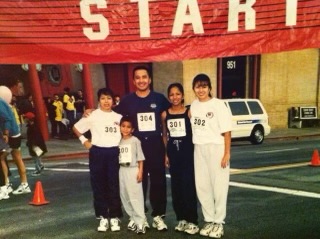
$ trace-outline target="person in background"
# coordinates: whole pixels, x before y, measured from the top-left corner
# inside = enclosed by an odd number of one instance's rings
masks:
[[[160,231],[167,230],[167,226],[163,219],[165,217],[167,200],[166,191],[166,186],[165,165],[164,161],[165,157],[165,150],[162,137],[161,113],[167,109],[170,104],[166,98],[161,94],[150,90],[151,80],[151,75],[149,69],[144,66],[136,66],[133,71],[133,83],[136,88],[136,92],[130,94],[122,98],[115,110],[124,116],[129,116],[133,121],[133,126],[136,130],[132,133],[141,141],[142,148],[145,157],[143,175],[143,184],[144,198],[146,202],[149,179],[150,181],[149,197],[151,206],[153,210],[151,214],[153,218],[152,226]]]
[[[12,97],[11,104],[10,104],[15,117],[16,121],[20,128],[21,130],[21,125],[22,121],[20,117],[20,113],[18,108],[17,105],[17,101],[16,96],[12,95]]]
[[[119,147],[120,149],[119,163],[120,163],[119,179],[120,183],[120,195],[123,207],[129,216],[130,220],[128,226],[127,225],[128,230],[134,231],[138,234],[146,234],[146,228],[149,228],[144,211],[144,202],[142,185],[143,167],[144,156],[142,151],[141,144],[140,140],[134,136],[132,134],[134,130],[133,126],[132,121],[129,117],[122,117],[120,124],[120,129],[122,136]]]
[[[65,112],[66,115],[65,116],[68,120],[68,124],[66,125],[68,134],[71,134],[73,126],[75,122],[75,111],[76,113],[75,106],[75,98],[70,92],[70,88],[66,87],[65,89],[64,87],[63,104],[63,108]]]
[[[35,171],[30,175],[35,176],[39,176],[43,170],[44,169],[44,165],[42,162],[42,156],[47,152],[47,148],[43,137],[39,127],[37,126],[34,113],[30,112],[26,112],[23,116],[27,124],[27,140],[26,144],[29,150],[29,153],[33,160],[35,164]]]
[[[74,103],[76,111],[76,122],[80,120],[81,119],[83,114],[84,114],[85,106],[85,101],[82,90],[78,90],[76,95],[75,98],[75,103]]]
[[[63,103],[60,101],[58,93],[54,95],[54,100],[52,104],[55,108],[55,119],[52,126],[52,136],[53,138],[57,138],[62,137],[65,132],[64,131],[64,126],[61,121],[62,121],[63,111]]]
[[[12,110],[9,104],[11,102],[12,92],[6,86],[2,86],[2,93],[5,89],[9,94],[11,93],[9,101],[7,102],[10,110],[8,110],[7,106],[3,104],[1,110],[2,114],[7,115],[5,122],[2,127],[3,127],[3,138],[6,143],[8,143],[11,149],[11,154],[14,161],[18,169],[19,174],[21,183],[16,190],[13,191],[12,186],[9,180],[9,170],[6,164],[2,162],[2,166],[6,184],[8,192],[12,192],[14,194],[23,194],[31,192],[27,179],[26,170],[24,163],[22,159],[21,150],[21,136],[20,129],[16,121]],[[2,154],[2,159],[6,158],[9,153],[8,150]]]
[[[20,106],[20,111],[21,115],[25,114],[27,112],[31,112],[35,114],[35,108],[33,98],[31,94],[28,94],[26,99],[22,100],[21,99]]]
[[[194,175],[194,159],[193,155],[194,147],[192,141],[192,133],[189,115],[189,109],[184,106],[184,90],[182,85],[178,83],[174,83],[168,86],[168,97],[171,104],[170,108],[162,113],[163,134],[163,138],[166,149],[166,164],[169,169],[171,176],[171,180],[172,202],[178,223],[174,230],[184,232],[188,234],[194,234],[199,233],[197,209],[197,198]]]
[[[11,119],[11,115],[9,106],[5,100],[0,96],[0,200],[4,199],[8,199],[10,198],[9,193],[13,192],[12,191],[12,187],[8,188],[6,184],[6,177],[4,173],[4,168],[7,167],[6,154],[5,154],[8,149],[9,151],[9,146],[5,140],[5,135],[4,137],[3,133],[7,134],[7,132],[5,132],[6,126],[6,124],[10,123]],[[8,190],[11,189],[11,191]]]
[[[47,115],[50,122],[51,128],[50,134],[53,139],[57,133],[55,133],[54,132],[55,121],[56,113],[56,111],[55,113],[57,107],[54,105],[53,104],[53,99],[51,97],[47,97],[46,99],[45,97],[45,103],[47,111]],[[55,129],[56,132],[57,132],[57,129]]]
[[[204,227],[200,231],[200,235],[215,238],[221,238],[224,234],[223,224],[225,223],[226,212],[230,173],[231,129],[232,128],[231,117],[225,104],[222,100],[212,97],[211,92],[212,88],[210,78],[204,74],[199,74],[193,80],[192,87],[196,95],[197,99],[192,102],[190,109],[194,148],[195,175],[196,191],[201,205],[205,223]]]
[[[115,95],[115,102],[114,106],[115,106],[119,105],[120,101],[120,96],[119,95]]]
[[[89,164],[91,185],[93,191],[94,207],[96,218],[100,219],[100,223],[97,230],[103,232],[107,231],[110,224],[110,229],[114,232],[120,230],[120,218],[122,215],[120,195],[119,188],[119,144],[121,139],[120,126],[120,120],[122,116],[112,110],[113,102],[113,94],[111,90],[106,88],[103,88],[98,90],[99,109],[93,111],[89,116],[81,118],[73,127],[74,132],[86,149],[89,149]],[[90,130],[93,139],[90,141],[82,134]]]

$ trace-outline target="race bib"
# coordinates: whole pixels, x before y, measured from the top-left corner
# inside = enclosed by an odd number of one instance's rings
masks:
[[[186,136],[186,135],[185,118],[179,118],[177,119],[171,119],[167,121],[167,126],[169,130],[171,138],[172,137],[181,137]]]
[[[156,129],[155,117],[155,113],[153,112],[149,112],[151,113],[138,113],[137,116],[138,127],[139,131],[155,131]]]
[[[194,130],[194,134],[199,135],[206,135],[206,130],[207,126],[206,122],[207,123],[205,118],[202,118],[196,117],[194,118],[193,119],[192,126]]]
[[[132,161],[132,152],[131,145],[120,145],[119,147],[120,153],[119,158],[119,162],[120,164],[125,163],[131,163]]]

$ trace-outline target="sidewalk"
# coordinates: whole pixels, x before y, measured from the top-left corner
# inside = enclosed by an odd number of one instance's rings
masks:
[[[48,159],[53,160],[65,159],[76,158],[88,157],[88,151],[83,147],[78,139],[74,138],[66,140],[51,139],[46,142],[48,150],[48,153],[42,158],[47,161]],[[295,128],[289,128],[285,129],[276,129],[272,130],[270,135],[266,136],[265,141],[274,140],[299,139],[309,137],[320,137],[320,128],[303,128],[299,129]],[[23,160],[29,160],[30,158],[26,144],[26,139],[22,139],[22,145],[21,149],[22,153]],[[11,156],[8,157],[11,159]]]

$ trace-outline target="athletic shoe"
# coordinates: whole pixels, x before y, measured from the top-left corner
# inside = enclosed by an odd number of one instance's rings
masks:
[[[36,170],[30,174],[32,175],[30,176],[40,176],[41,175],[41,171]]]
[[[153,221],[152,225],[154,229],[155,228],[159,231],[167,230],[168,229],[166,224],[164,222],[161,216],[157,216],[153,218]]]
[[[31,193],[31,192],[30,188],[28,184],[20,184],[18,188],[14,191],[12,193],[15,195],[30,193]]]
[[[222,224],[214,224],[213,230],[210,232],[209,237],[214,238],[220,238],[224,235],[224,231],[223,226]]]
[[[127,227],[128,230],[132,231],[136,231],[137,230],[137,226],[133,220],[131,218]]]
[[[205,236],[209,236],[210,232],[213,230],[214,224],[212,223],[206,223],[202,229],[200,231],[200,235]]]
[[[9,194],[13,192],[12,184],[10,183],[9,183],[5,186],[7,186],[7,193]]]
[[[117,218],[111,218],[110,221],[110,227],[112,232],[120,231],[120,220]]]
[[[102,232],[106,232],[109,227],[108,219],[101,217],[99,227],[98,225],[97,231]]]
[[[0,188],[0,200],[5,199],[9,199],[10,197],[9,196],[9,192],[8,194],[7,190],[4,190]]]
[[[175,228],[176,231],[180,231],[181,232],[186,230],[187,226],[187,221],[183,220],[180,220],[178,223],[178,224]]]
[[[136,233],[139,234],[145,234],[146,232],[146,230],[145,225],[137,225],[137,228]]]
[[[199,232],[199,227],[196,225],[192,223],[188,223],[185,227],[186,229],[183,231],[186,232],[188,234],[193,235]]]

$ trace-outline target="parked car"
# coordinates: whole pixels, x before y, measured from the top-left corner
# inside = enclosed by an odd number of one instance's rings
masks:
[[[232,130],[231,134],[233,139],[242,138],[246,138],[250,140],[252,144],[261,144],[266,136],[271,133],[271,127],[269,126],[267,113],[261,102],[257,99],[223,99],[232,116]]]

